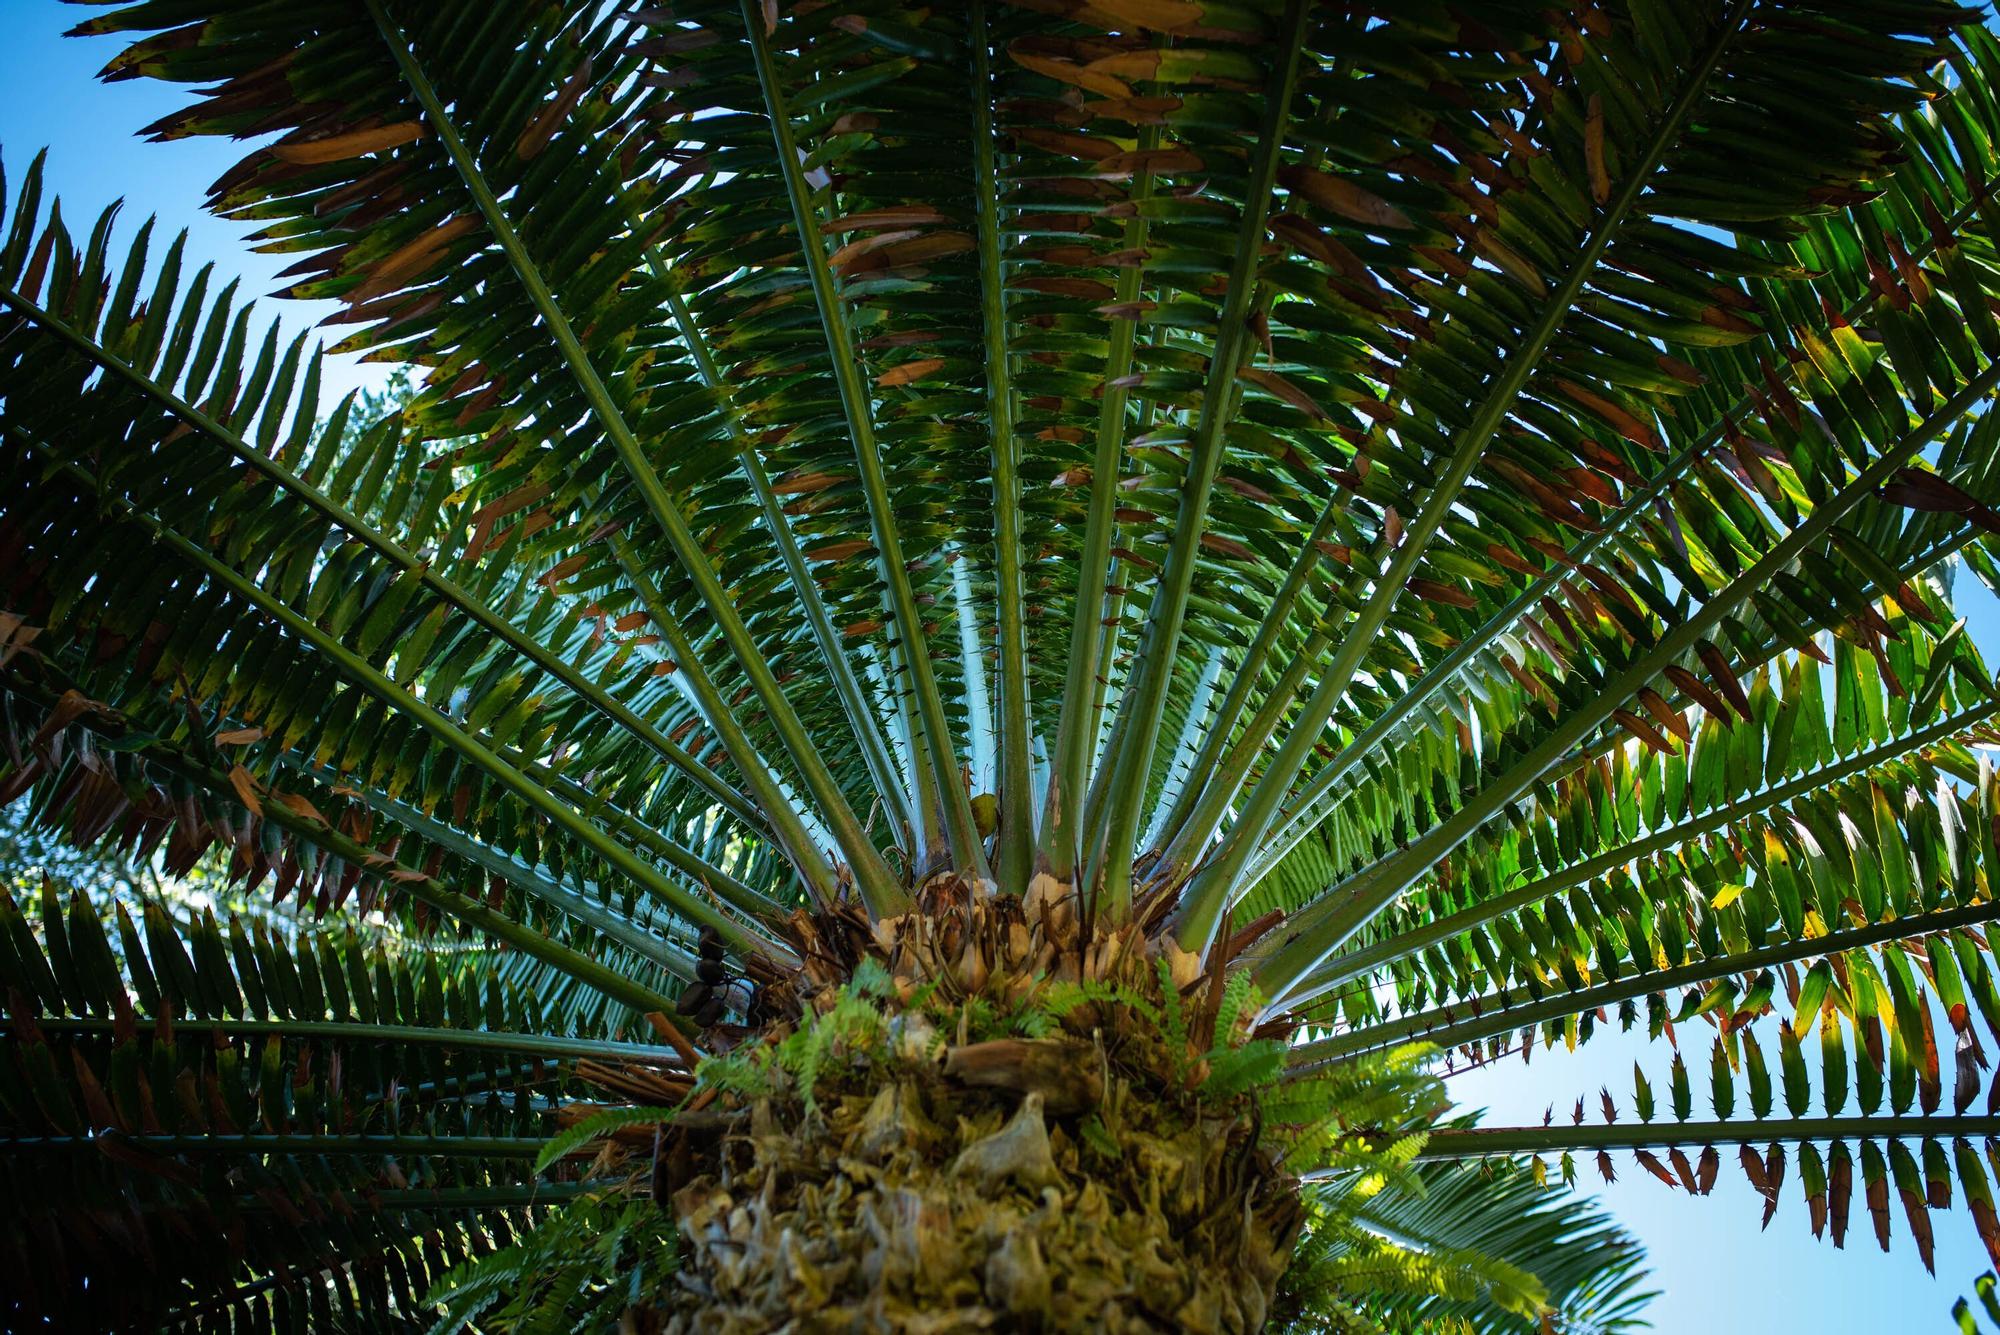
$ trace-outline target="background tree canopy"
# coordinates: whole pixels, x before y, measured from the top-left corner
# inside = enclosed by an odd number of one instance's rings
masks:
[[[1639,1256],[1615,1227],[1544,1180],[1625,1166],[1702,1193],[1726,1170],[1808,1201],[1812,1230],[1932,1249],[1929,1211],[1962,1200],[1997,1259],[2000,997],[1985,931],[1999,911],[1993,678],[1952,607],[1953,584],[1999,585],[2000,259],[1993,230],[2000,47],[1970,11],[1932,0],[1593,0],[1565,12],[1510,0],[677,3],[146,0],[84,21],[133,40],[104,73],[195,88],[152,133],[256,139],[209,202],[291,263],[285,296],[338,301],[330,347],[410,369],[404,393],[320,403],[321,348],[262,325],[227,277],[147,226],[71,228],[19,157],[0,223],[0,796],[36,830],[172,875],[222,867],[244,913],[187,915],[50,879],[0,903],[0,1099],[9,1316],[206,1326],[404,1322],[763,1329],[788,1310],[832,1326],[959,1318],[1122,1329],[1624,1330],[1641,1318]],[[1613,1026],[1660,1040],[1631,1087],[1531,1127],[1476,1126],[1438,1077],[1524,1047],[1574,1047]],[[952,1261],[899,1267],[891,1186],[956,1221]]]

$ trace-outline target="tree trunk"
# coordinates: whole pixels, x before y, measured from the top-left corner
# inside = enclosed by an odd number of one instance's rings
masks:
[[[680,1271],[658,1304],[668,1332],[750,1334],[775,1330],[960,1332],[985,1330],[1246,1332],[1261,1329],[1300,1221],[1296,1187],[1257,1145],[1249,1118],[1178,1120],[1143,1092],[1113,1081],[1113,1095],[1089,1110],[1051,1114],[1047,1097],[905,1078],[828,1100],[792,1119],[763,1099],[718,1146],[716,1167],[671,1194],[683,1242]]]
[[[682,1240],[678,1274],[660,1280],[644,1325],[696,1335],[799,1331],[1253,1331],[1262,1328],[1302,1220],[1297,1183],[1267,1142],[1254,1099],[1204,1089],[1205,1054],[1240,1017],[1218,1015],[1220,980],[1135,924],[1086,930],[1069,889],[1041,876],[1025,898],[992,897],[940,875],[926,886],[915,912],[874,925],[836,910],[791,920],[805,969],[761,988],[766,1019],[704,1069],[716,1103],[666,1125],[655,1149],[652,1194],[671,1209]],[[711,1051],[732,1036],[710,1032]]]

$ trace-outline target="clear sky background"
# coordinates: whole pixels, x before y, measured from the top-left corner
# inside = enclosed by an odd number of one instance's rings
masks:
[[[1617,1157],[1618,1183],[1605,1188],[1585,1164],[1585,1186],[1642,1239],[1663,1294],[1651,1310],[1658,1331],[1715,1335],[1798,1332],[1832,1335],[1953,1329],[1948,1307],[1989,1264],[1964,1209],[1935,1213],[1938,1277],[1924,1273],[1897,1207],[1893,1254],[1878,1253],[1857,1184],[1854,1220],[1844,1252],[1811,1238],[1794,1157],[1781,1207],[1767,1231],[1759,1232],[1762,1205],[1727,1151],[1719,1184],[1711,1197],[1692,1199],[1649,1178],[1626,1154]],[[33,153],[48,146],[47,183],[62,198],[72,229],[85,232],[99,209],[124,197],[126,229],[157,213],[166,232],[190,229],[188,270],[214,259],[222,276],[241,276],[246,294],[270,292],[289,257],[254,255],[243,242],[246,228],[201,213],[206,187],[240,158],[244,145],[206,138],[151,145],[135,137],[140,128],[184,103],[182,91],[147,79],[102,85],[93,76],[120,48],[120,38],[62,39],[59,34],[91,12],[46,0],[0,0],[0,153],[12,192]],[[1657,1090],[1664,1090],[1668,1054],[1642,1038],[1603,1033],[1575,1055],[1541,1052],[1529,1066],[1515,1058],[1451,1079],[1454,1094],[1465,1104],[1490,1108],[1489,1124],[1539,1124],[1548,1105],[1565,1119],[1579,1094],[1589,1096],[1594,1121],[1597,1089],[1607,1084],[1629,1114],[1633,1060],[1640,1059]],[[1960,582],[1988,665],[2000,664],[2000,613],[1969,578]],[[1693,1023],[1685,1031],[1698,1118],[1705,1116],[1709,1028]],[[387,369],[347,360],[328,367],[327,394],[382,384]],[[294,330],[319,317],[324,308],[275,302]]]
[[[120,232],[126,239],[148,215],[158,214],[150,255],[156,266],[170,236],[185,228],[189,233],[182,283],[207,261],[217,264],[211,293],[230,278],[241,278],[240,296],[262,298],[285,284],[276,276],[298,256],[255,254],[244,241],[254,226],[215,219],[202,211],[208,187],[241,159],[250,145],[225,138],[195,137],[155,144],[139,137],[138,131],[188,102],[184,89],[149,78],[100,83],[95,74],[125,47],[124,37],[64,38],[62,34],[97,11],[52,0],[0,0],[0,161],[6,166],[9,212],[21,178],[35,153],[46,147],[45,192],[60,196],[71,232],[87,236],[101,209],[123,198]],[[390,368],[348,357],[328,360],[320,392],[326,408],[352,388],[380,388]],[[336,304],[259,300],[260,316],[280,315],[289,331],[301,330],[333,310]],[[113,252],[122,261],[124,246],[114,243]]]

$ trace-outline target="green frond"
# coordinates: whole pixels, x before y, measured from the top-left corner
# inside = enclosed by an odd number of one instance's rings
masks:
[[[1256,1108],[1258,1149],[1306,1178],[1307,1228],[1283,1316],[1300,1330],[1634,1329],[1644,1300],[1631,1240],[1542,1179],[1615,1151],[1686,1190],[1711,1186],[1726,1144],[1770,1200],[1788,1161],[1837,1238],[1858,1195],[1884,1240],[1896,1205],[1927,1257],[1930,1211],[1962,1191],[1989,1246],[2000,1243],[1981,1157],[2000,1011],[1989,929],[2000,908],[2000,696],[1976,604],[2000,590],[2000,38],[1949,0],[1610,0],[1578,10],[1475,0],[1323,6],[1299,0],[793,4],[698,0],[634,11],[562,0],[247,4],[122,0],[79,25],[127,43],[104,73],[193,89],[149,134],[243,141],[207,203],[288,264],[282,296],[335,302],[325,349],[264,319],[222,269],[114,208],[72,230],[33,159],[0,197],[0,799],[15,826],[172,881],[201,867],[257,912],[176,923],[129,884],[0,900],[0,1126],[14,1159],[1,1284],[24,1314],[82,1302],[96,1322],[552,1329],[614,1325],[678,1263],[666,1212],[590,1179],[579,1159],[693,1097],[740,1105],[779,1077],[806,1108],[908,1012],[967,1042],[1037,1042],[1109,1015],[1164,1050],[1167,1098]],[[1444,1074],[1513,1050],[1573,1049],[1612,1027],[1653,1038],[1621,1122],[1481,1129],[1454,1112]],[[395,392],[322,402],[329,355],[399,367]],[[992,893],[1019,911],[990,959],[957,934]],[[637,1111],[590,1114],[550,1115],[600,1076]],[[100,1275],[145,1259],[127,1308]],[[1121,1154],[1108,1117],[1077,1134]]]
[[[13,1309],[108,1325],[153,1313],[203,1329],[236,1313],[269,1311],[274,1285],[295,1301],[413,1319],[428,1311],[422,1297],[442,1268],[530,1223],[538,1185],[554,1188],[574,1174],[569,1166],[536,1176],[550,1108],[579,1060],[673,1063],[662,1049],[551,1038],[537,996],[500,985],[468,958],[368,945],[347,931],[304,931],[293,940],[208,916],[182,931],[154,904],[137,925],[121,906],[107,924],[78,891],[68,901],[52,883],[44,887],[37,941],[12,897],[0,897],[0,959],[11,1037],[0,1057],[0,1141],[8,1150],[8,1257],[37,1257],[33,1272],[9,1266]],[[93,1282],[108,1246],[147,1260],[114,1286]],[[215,1235],[217,1246],[185,1246],[190,1228]]]

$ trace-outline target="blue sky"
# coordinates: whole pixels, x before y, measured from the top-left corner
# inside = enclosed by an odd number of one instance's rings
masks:
[[[1964,1210],[1937,1215],[1937,1279],[1925,1275],[1898,1214],[1896,1251],[1879,1254],[1860,1207],[1844,1253],[1810,1238],[1794,1169],[1781,1208],[1767,1231],[1758,1232],[1761,1205],[1729,1155],[1714,1196],[1693,1200],[1654,1181],[1623,1156],[1617,1185],[1591,1188],[1649,1248],[1663,1297],[1652,1308],[1656,1328],[1664,1332],[1813,1331],[1818,1335],[1951,1328],[1948,1307],[1989,1264]],[[246,292],[270,292],[287,258],[251,254],[241,240],[246,228],[202,215],[203,192],[242,154],[239,144],[203,138],[156,145],[137,140],[136,130],[183,103],[180,91],[146,80],[99,85],[93,75],[119,48],[119,39],[61,40],[60,33],[88,12],[45,0],[0,1],[0,153],[14,182],[35,151],[49,147],[48,180],[78,228],[120,195],[127,199],[127,225],[156,212],[168,230],[190,229],[190,265],[214,259],[221,274],[242,276]],[[1469,1105],[1489,1107],[1493,1124],[1538,1123],[1546,1105],[1562,1111],[1603,1085],[1629,1101],[1633,1059],[1640,1056],[1657,1085],[1665,1075],[1665,1052],[1625,1036],[1602,1035],[1576,1054],[1541,1053],[1525,1068],[1516,1057],[1452,1080],[1454,1094]],[[2000,662],[2000,616],[1982,590],[1970,599],[1973,627],[1991,663]],[[382,383],[385,370],[349,361],[328,368],[328,395]],[[321,312],[301,303],[279,303],[290,327],[301,328]],[[1688,1026],[1701,1036],[1687,1054],[1692,1069],[1705,1070],[1707,1029]],[[1706,1114],[1698,1093],[1696,1117]]]
[[[213,260],[220,278],[241,277],[243,295],[260,297],[282,286],[277,274],[297,257],[253,254],[243,239],[253,226],[218,220],[201,212],[207,187],[244,156],[247,145],[210,136],[154,144],[137,137],[138,130],[187,103],[182,89],[147,78],[101,84],[94,76],[125,44],[119,37],[63,39],[62,32],[91,16],[91,9],[44,0],[0,0],[0,159],[6,165],[10,199],[35,152],[47,146],[46,189],[60,196],[71,230],[86,234],[101,209],[122,197],[121,231],[126,237],[149,214],[160,215],[152,254],[156,263],[165,248],[159,233],[190,232],[184,275]],[[389,368],[343,357],[329,360],[321,394],[328,407],[351,388],[381,386]],[[262,315],[280,314],[289,330],[302,329],[332,309],[332,303],[262,301]]]
[[[1732,1147],[1722,1147],[1722,1170],[1712,1195],[1696,1198],[1658,1182],[1625,1153],[1613,1155],[1618,1182],[1605,1187],[1590,1160],[1578,1158],[1579,1182],[1645,1244],[1661,1296],[1650,1309],[1657,1330],[1670,1333],[1807,1332],[1824,1335],[1955,1330],[1949,1307],[1990,1264],[1967,1211],[1933,1211],[1937,1276],[1924,1272],[1897,1202],[1892,1205],[1892,1251],[1880,1252],[1857,1188],[1845,1249],[1811,1236],[1795,1155],[1791,1155],[1778,1211],[1767,1229],[1759,1231],[1764,1201],[1747,1183]],[[1516,1054],[1483,1069],[1449,1077],[1450,1092],[1466,1106],[1488,1108],[1489,1125],[1540,1125],[1546,1108],[1567,1123],[1579,1096],[1586,1097],[1586,1122],[1599,1123],[1598,1090],[1606,1086],[1620,1105],[1620,1123],[1632,1123],[1633,1062],[1640,1061],[1662,1107],[1655,1120],[1670,1121],[1664,1092],[1671,1050],[1646,1041],[1643,1025],[1627,1036],[1605,1028],[1575,1052],[1538,1050],[1526,1066]],[[1694,1093],[1693,1119],[1712,1118],[1706,1091],[1711,1028],[1699,1022],[1680,1027],[1680,1035]],[[1757,1030],[1767,1054],[1779,1050],[1768,1016]]]

